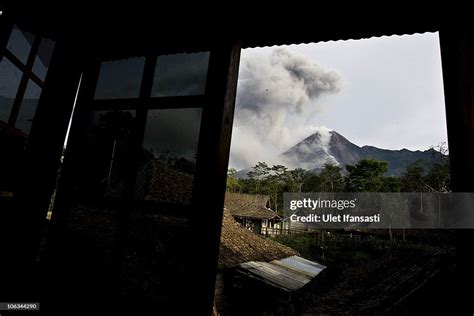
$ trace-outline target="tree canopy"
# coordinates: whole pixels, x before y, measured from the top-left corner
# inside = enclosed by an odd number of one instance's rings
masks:
[[[284,192],[447,192],[451,191],[449,161],[445,148],[441,146],[433,153],[438,156],[434,164],[428,165],[421,161],[417,161],[406,166],[404,170],[400,176],[387,176],[388,162],[374,159],[363,159],[354,165],[339,166],[330,164],[326,164],[319,172],[309,171],[299,168],[291,170],[283,165],[276,165],[270,166],[265,162],[258,162],[250,171],[247,178],[236,178],[237,170],[229,168],[227,182],[227,190],[231,192],[238,192],[252,194],[264,194],[270,196],[273,207],[277,210],[281,210]]]

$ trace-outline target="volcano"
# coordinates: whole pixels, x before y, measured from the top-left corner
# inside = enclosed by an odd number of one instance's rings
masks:
[[[324,128],[320,128],[319,130],[301,141],[279,156],[288,166],[295,167],[299,167],[308,170],[317,171],[323,168],[325,164],[331,164],[343,167],[348,164],[354,165],[362,159],[370,158],[388,162],[389,165],[387,175],[400,175],[406,166],[418,160],[422,161],[429,165],[435,162],[437,152],[433,149],[422,151],[412,151],[407,149],[395,150],[383,149],[372,146],[364,146],[360,147],[351,142],[343,136],[335,131]]]

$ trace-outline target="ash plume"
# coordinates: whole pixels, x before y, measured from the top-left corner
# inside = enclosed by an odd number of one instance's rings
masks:
[[[282,163],[277,157],[286,149],[315,131],[316,127],[310,125],[308,119],[317,112],[325,96],[339,92],[341,88],[341,77],[336,71],[324,69],[308,58],[285,48],[276,48],[269,56],[257,51],[244,51],[241,60],[231,152],[231,167],[246,168],[253,166],[257,161],[265,161],[271,164]]]

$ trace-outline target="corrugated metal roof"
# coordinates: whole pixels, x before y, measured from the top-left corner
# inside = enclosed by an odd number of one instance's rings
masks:
[[[260,262],[252,261],[241,264],[239,271],[253,278],[282,289],[286,291],[296,291],[303,287],[307,284],[326,268],[326,266],[305,259],[298,256],[293,256],[284,259],[271,261],[272,262]]]

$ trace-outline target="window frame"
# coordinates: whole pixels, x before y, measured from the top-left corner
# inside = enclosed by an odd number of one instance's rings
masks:
[[[23,30],[12,23],[6,23],[6,26],[2,26],[6,29],[5,33],[4,43],[1,43],[0,50],[0,61],[4,58],[10,62],[22,73],[15,97],[8,117],[7,124],[10,126],[15,127],[22,105],[30,81],[34,84],[38,85],[42,92],[45,84],[43,80],[32,71],[42,42],[45,39],[40,35],[31,33],[33,37],[33,41],[28,55],[26,63],[23,63],[13,52],[9,50],[7,46],[13,31],[15,28],[20,31]],[[36,108],[34,116],[38,110]],[[53,50],[54,51],[56,45],[54,45]],[[41,98],[41,93],[39,99]]]

